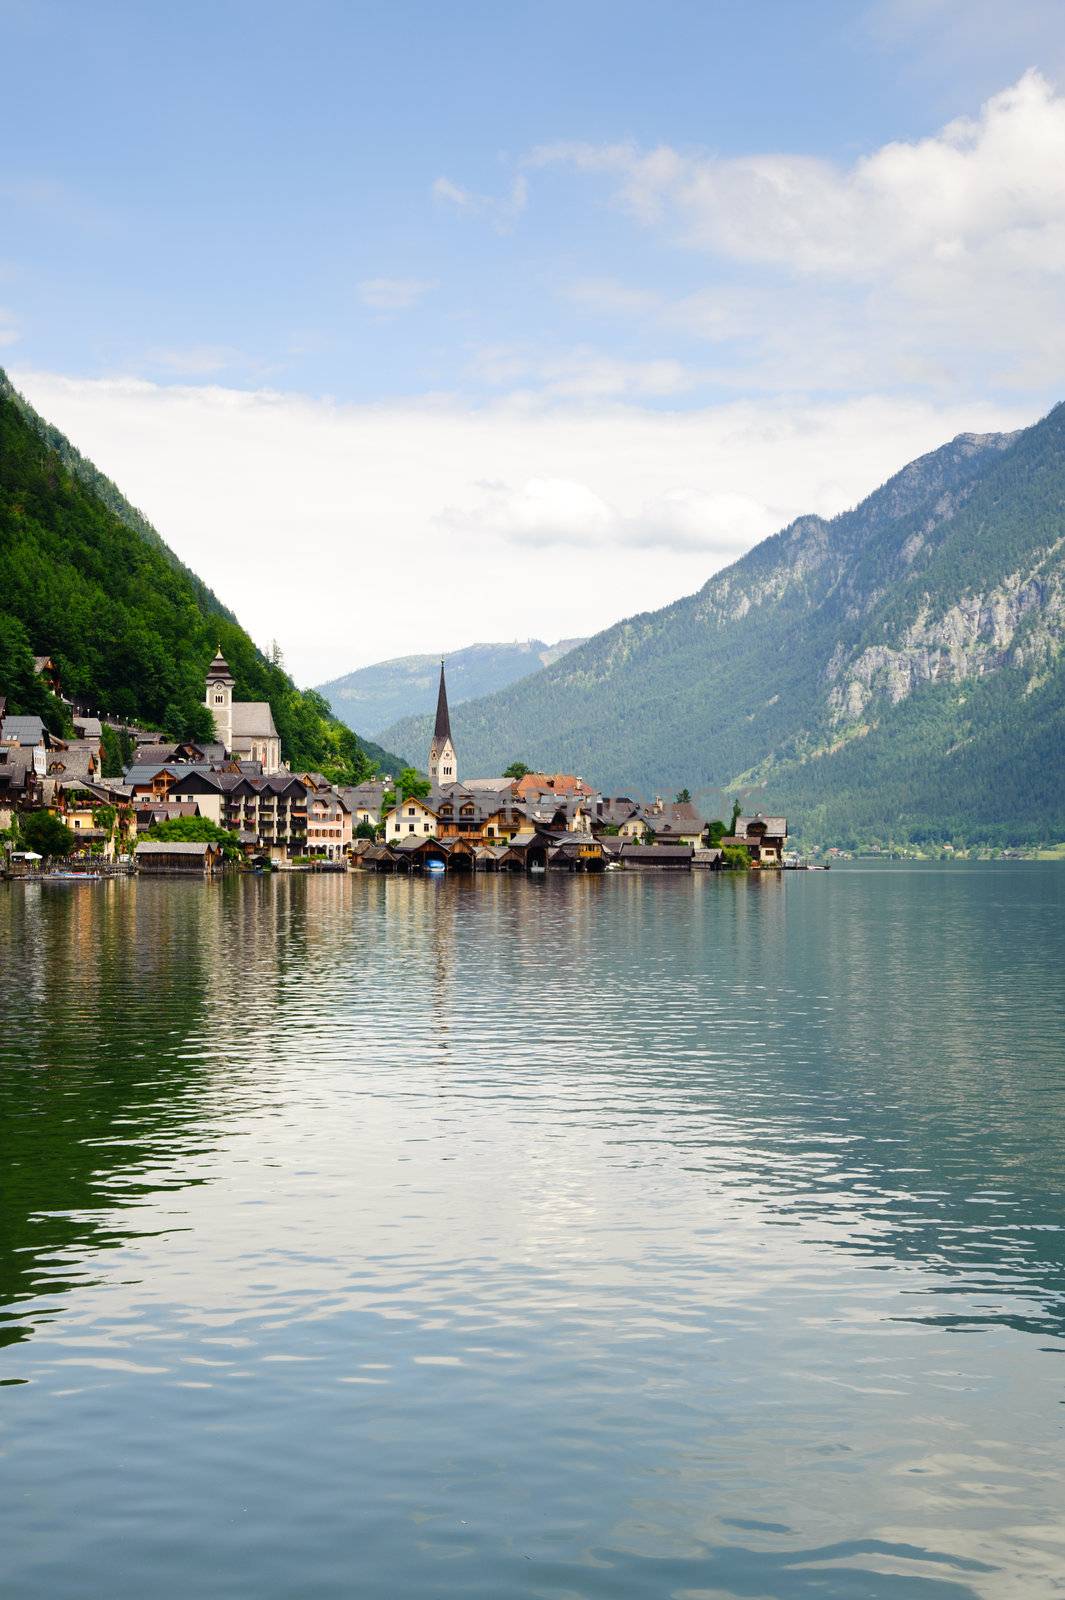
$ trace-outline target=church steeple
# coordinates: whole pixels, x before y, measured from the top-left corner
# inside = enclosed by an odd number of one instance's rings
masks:
[[[429,753],[429,778],[434,785],[441,786],[457,782],[457,759],[451,733],[444,665],[442,658],[435,725]]]
[[[451,738],[451,734],[444,665],[442,658],[439,685],[434,738],[440,741]]]

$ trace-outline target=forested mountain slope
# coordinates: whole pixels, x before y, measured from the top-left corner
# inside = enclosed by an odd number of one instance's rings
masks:
[[[318,691],[330,704],[335,714],[361,735],[371,735],[402,718],[428,714],[435,708],[441,655],[413,655],[372,664],[320,685]],[[491,693],[551,663],[583,641],[575,638],[550,645],[538,640],[475,644],[445,655],[449,703],[453,707],[469,699]]]
[[[831,520],[803,516],[689,596],[660,611],[631,618],[595,637],[554,666],[497,695],[459,707],[452,720],[462,770],[494,770],[513,760],[579,772],[608,789],[628,792],[716,786],[753,790],[750,804],[788,811],[794,825],[809,840],[949,838],[1021,843],[1065,837],[1065,406],[1011,437],[964,435],[907,467],[855,509]],[[387,730],[411,749],[426,741],[424,726]]]
[[[281,667],[267,660],[225,607],[166,547],[158,534],[74,448],[35,414],[0,374],[0,665],[0,691],[8,694],[10,710],[38,710],[54,718],[58,708],[46,704],[32,671],[32,653],[50,654],[58,665],[66,692],[112,714],[165,728],[169,734],[206,736],[213,728],[204,700],[204,679],[209,662],[220,644],[235,675],[237,699],[270,701],[286,758],[294,765],[358,779],[370,768],[366,751],[350,730],[338,722],[318,695],[299,691]]]

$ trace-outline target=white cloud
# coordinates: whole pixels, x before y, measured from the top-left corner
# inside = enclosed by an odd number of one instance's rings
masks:
[[[20,336],[20,331],[13,313],[3,307],[0,307],[0,347],[9,346],[17,342]]]
[[[499,232],[508,232],[526,208],[528,197],[528,183],[524,174],[517,174],[505,196],[497,197],[480,194],[461,186],[444,176],[437,177],[432,186],[432,194],[437,203],[467,215],[487,218]]]
[[[359,295],[363,303],[371,309],[383,311],[397,311],[411,308],[436,286],[435,281],[412,278],[379,277],[361,281],[358,286]]]
[[[675,488],[634,508],[628,515],[582,483],[569,480],[533,478],[518,486],[497,482],[477,485],[475,494],[461,507],[447,507],[438,520],[443,528],[467,538],[502,540],[520,548],[554,547],[605,554],[621,549],[698,555],[705,560],[707,573],[776,530],[784,519],[781,512],[736,491],[715,492],[691,488]]]
[[[183,560],[209,582],[261,642],[277,637],[301,682],[316,682],[366,662],[415,651],[458,648],[476,638],[563,637],[584,633],[689,592],[758,537],[803,511],[834,512],[854,502],[905,462],[962,430],[1017,426],[1031,417],[1014,407],[883,398],[817,404],[746,400],[682,412],[606,402],[533,407],[509,398],[479,409],[452,402],[344,406],[273,392],[155,384],[138,379],[84,380],[22,370],[12,375],[18,387],[147,513]]]
[[[749,338],[755,380],[795,382],[792,353],[806,370],[805,384],[826,386],[822,351],[827,349],[829,384],[956,382],[961,372],[1000,383],[1058,382],[1065,346],[1060,309],[1065,277],[1065,101],[1037,71],[1028,71],[1017,83],[990,98],[977,117],[958,117],[928,139],[890,142],[846,167],[800,154],[758,154],[736,158],[616,145],[561,144],[541,148],[529,158],[534,167],[562,163],[612,179],[619,203],[646,227],[665,230],[676,244],[713,256],[717,265],[715,285],[687,301],[690,329],[712,339]],[[666,314],[683,323],[683,304]]]
[[[1057,274],[1065,264],[1065,103],[1038,72],[1029,71],[1017,84],[990,99],[978,118],[957,118],[933,137],[916,142],[891,142],[847,169],[805,155],[773,154],[731,158],[683,155],[665,146],[645,153],[630,145],[599,147],[563,144],[536,152],[535,162],[569,161],[586,170],[609,171],[620,176],[622,201],[644,222],[673,221],[686,242],[739,261],[787,266],[801,272],[877,280],[887,268],[920,273],[989,253],[1014,265]]]

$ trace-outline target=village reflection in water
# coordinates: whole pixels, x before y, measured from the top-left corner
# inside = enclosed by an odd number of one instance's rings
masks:
[[[1062,1444],[1056,1420],[1065,1318],[1060,1096],[1065,1074],[1063,891],[1053,870],[1008,868],[741,875],[420,878],[364,875],[13,885],[0,894],[0,1102],[5,1154],[0,1283],[0,1419],[11,1483],[0,1525],[18,1594],[74,1595],[87,1563],[108,1592],[264,1594],[378,1594],[920,1596],[1054,1593]]]

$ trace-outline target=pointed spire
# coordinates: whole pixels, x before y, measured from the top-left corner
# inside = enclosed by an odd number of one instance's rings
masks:
[[[440,742],[451,738],[451,734],[443,658],[442,657],[434,737],[434,741]]]

